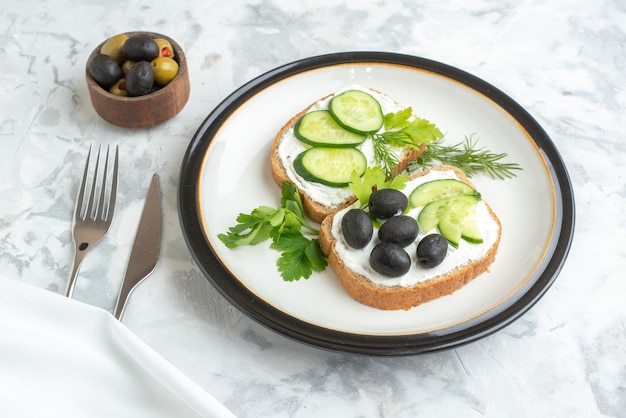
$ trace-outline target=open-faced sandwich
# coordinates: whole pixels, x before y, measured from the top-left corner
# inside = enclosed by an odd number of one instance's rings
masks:
[[[349,294],[357,301],[384,310],[407,309],[454,292],[486,270],[495,259],[501,235],[501,225],[497,216],[475,189],[463,172],[453,166],[439,166],[413,175],[402,190],[380,189],[373,192],[365,204],[359,201],[325,218],[321,226],[319,239],[322,250],[328,257],[328,262]]]
[[[295,115],[283,126],[274,139],[270,157],[272,175],[279,188],[283,181],[291,182],[297,186],[303,200],[305,212],[309,218],[318,223],[330,214],[354,202],[355,197],[348,187],[352,171],[362,175],[366,167],[387,164],[388,175],[395,175],[403,171],[409,162],[420,156],[426,145],[441,136],[441,132],[429,122],[411,115],[411,109],[403,106],[386,94],[357,86],[349,86],[319,100]],[[385,121],[385,116],[408,110],[408,114],[403,119],[403,123],[409,120],[416,121],[415,126],[420,125],[415,137],[398,138],[396,142],[378,139],[384,133],[401,132],[393,120]]]
[[[449,161],[472,160],[476,152],[471,142],[447,148],[435,148],[443,134],[434,124],[413,114],[412,108],[402,105],[389,96],[373,89],[349,86],[326,96],[293,116],[275,136],[270,156],[272,177],[282,190],[281,208],[258,207],[249,215],[240,214],[238,224],[219,238],[230,248],[273,239],[272,247],[283,253],[276,263],[284,280],[291,281],[309,277],[313,271],[321,271],[329,264],[348,293],[356,300],[368,306],[386,310],[407,309],[454,292],[488,269],[495,259],[502,232],[502,226],[497,216],[462,170]],[[482,167],[466,165],[478,171],[482,168],[495,178],[512,177],[517,165],[497,162],[506,154],[492,154],[480,149]],[[441,165],[410,172],[406,169],[433,149],[451,154],[438,156]],[[308,222],[307,217],[321,225],[318,230]]]

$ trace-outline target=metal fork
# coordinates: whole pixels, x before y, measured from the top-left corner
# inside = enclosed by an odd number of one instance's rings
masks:
[[[75,256],[72,271],[66,286],[65,296],[72,297],[79,268],[84,257],[107,233],[111,224],[114,214],[117,191],[118,173],[118,149],[116,145],[113,160],[113,171],[109,182],[109,156],[111,147],[107,145],[103,171],[99,168],[102,151],[102,145],[98,149],[90,183],[88,179],[90,171],[90,161],[93,157],[93,147],[90,148],[77,198],[73,219],[73,238],[75,246]]]

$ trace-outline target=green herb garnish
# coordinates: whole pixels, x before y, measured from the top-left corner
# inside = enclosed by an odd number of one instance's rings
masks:
[[[281,208],[274,208],[266,206],[257,207],[249,214],[239,214],[236,220],[238,224],[228,229],[228,234],[219,234],[218,238],[230,249],[245,245],[254,245],[272,239],[271,248],[281,252],[277,265],[283,279],[289,282],[303,278],[308,279],[314,271],[323,271],[327,264],[326,256],[322,252],[317,238],[309,238],[303,234],[303,230],[312,235],[319,235],[319,230],[309,224],[305,217],[301,199],[296,187],[292,183],[283,182],[281,190]]]
[[[417,149],[423,144],[427,146],[443,136],[441,132],[435,125],[424,119],[418,118],[408,121],[412,114],[412,108],[408,107],[395,113],[389,113],[384,116],[384,132],[371,135],[374,148],[374,156],[377,164],[381,167],[388,178],[393,176],[395,167],[398,165],[399,159],[395,153],[393,147]]]
[[[352,174],[350,181],[349,187],[358,199],[361,209],[368,205],[370,196],[374,191],[387,188],[402,190],[406,185],[408,178],[408,173],[403,173],[390,179],[389,180],[381,167],[375,166],[366,168],[365,172],[362,177],[355,173]]]
[[[410,162],[408,167],[410,171],[416,171],[422,169],[427,169],[439,163],[455,166],[463,170],[469,178],[480,172],[484,173],[493,179],[503,179],[515,177],[514,171],[523,169],[518,164],[500,162],[508,155],[505,153],[496,154],[485,149],[477,147],[477,141],[470,137],[466,137],[464,141],[450,146],[442,144],[442,140],[439,139],[430,144],[418,158]]]

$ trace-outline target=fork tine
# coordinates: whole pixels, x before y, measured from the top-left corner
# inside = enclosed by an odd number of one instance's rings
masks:
[[[110,147],[107,147],[106,157],[104,171],[102,175],[102,183],[100,191],[100,196],[98,200],[98,212],[97,219],[109,222],[108,221],[113,217],[116,200],[118,176],[118,148],[116,145],[113,164],[113,172],[110,176],[109,164],[110,160]],[[109,181],[109,175],[111,179]]]
[[[108,177],[109,155],[110,148],[111,147],[107,146],[104,170],[100,177],[102,177],[101,181],[100,194],[97,201],[96,206],[96,211],[95,220],[106,220],[107,207],[105,197],[106,192],[107,188]]]
[[[108,205],[107,210],[107,214],[106,218],[108,222],[112,217],[113,216],[116,204],[117,189],[118,177],[118,146],[116,146],[115,149],[113,172]]]
[[[96,198],[98,171],[102,146],[98,147],[98,153],[96,159],[93,177],[90,190],[88,203],[87,206],[85,216],[83,219],[88,218],[92,220],[96,219],[98,207],[98,202],[99,198]]]
[[[74,217],[77,218],[84,219],[84,199],[86,191],[87,185],[87,181],[89,170],[92,149],[91,145],[89,151],[86,161],[84,170],[83,175],[79,189],[77,199],[75,206]]]

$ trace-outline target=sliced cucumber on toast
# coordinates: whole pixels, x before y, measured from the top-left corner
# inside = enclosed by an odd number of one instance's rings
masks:
[[[465,194],[470,195],[475,194],[478,198],[481,195],[468,184],[462,181],[455,179],[441,179],[439,180],[434,180],[423,183],[414,189],[409,196],[409,201],[412,207],[415,208],[422,207],[432,201],[459,194]]]
[[[307,181],[320,183],[332,187],[344,187],[348,186],[352,173],[355,172],[360,176],[362,176],[367,166],[367,160],[365,156],[359,149],[354,148],[313,147],[299,154],[294,161],[294,169],[303,179]]]
[[[476,209],[479,199],[476,195],[460,194],[435,200],[429,203],[423,208],[418,216],[418,223],[422,231],[427,232],[437,227],[439,231],[448,241],[452,246],[457,247],[461,238],[473,243],[481,243],[482,239],[478,225],[476,215]]]
[[[418,216],[418,223],[423,232],[427,232],[436,227],[452,246],[457,247],[461,238],[474,244],[483,242],[476,216],[476,207],[482,196],[472,186],[458,179],[439,179],[426,182],[415,188],[409,196],[409,201],[412,207],[416,208],[423,207]]]
[[[367,135],[375,133],[379,131],[383,125],[384,119],[383,113],[379,102],[372,95],[360,90],[349,90],[331,98],[329,105],[329,112],[339,125],[347,130],[360,135]]]
[[[341,127],[327,110],[315,110],[304,115],[299,119],[294,128],[294,134],[300,141],[313,146],[338,147],[351,147],[359,145],[366,139],[365,135],[356,134]]]

